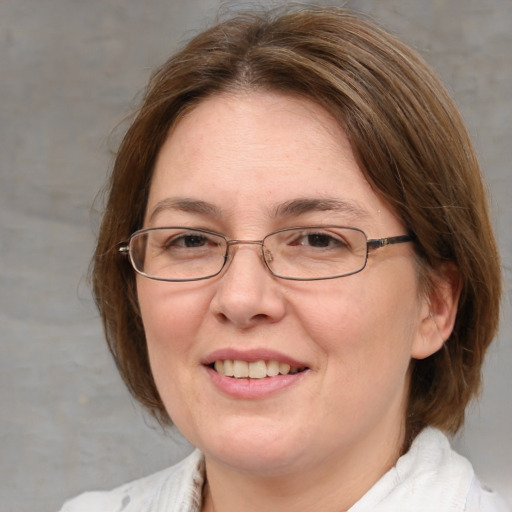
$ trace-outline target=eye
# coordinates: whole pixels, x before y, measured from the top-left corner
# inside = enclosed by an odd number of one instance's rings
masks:
[[[289,245],[296,246],[300,246],[314,248],[327,248],[336,249],[347,248],[350,246],[343,237],[337,234],[325,231],[314,231],[310,232],[303,232],[297,235],[297,237],[289,242]]]
[[[194,233],[189,233],[171,237],[167,240],[165,244],[166,248],[180,247],[181,248],[198,248],[203,247],[207,245],[212,241],[202,234]]]
[[[206,258],[217,257],[225,252],[224,239],[212,233],[191,230],[186,232],[182,229],[169,228],[169,229],[156,230],[152,232],[154,243],[153,248],[154,250],[153,257],[165,258],[161,261],[193,260],[197,261]]]
[[[339,244],[339,241],[328,235],[324,233],[312,233],[314,234],[309,234],[305,237],[307,240],[307,245],[314,247],[328,247],[334,244],[337,245]]]

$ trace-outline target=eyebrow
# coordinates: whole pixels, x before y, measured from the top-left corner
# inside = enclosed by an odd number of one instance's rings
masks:
[[[153,209],[149,217],[149,220],[153,220],[159,214],[164,211],[172,210],[211,216],[221,217],[221,210],[216,206],[208,202],[190,198],[167,198],[158,202]]]
[[[273,218],[293,217],[316,211],[332,211],[338,213],[348,214],[350,216],[356,218],[366,219],[370,216],[368,212],[353,202],[331,198],[297,198],[277,205],[270,211]],[[189,198],[171,198],[164,198],[156,204],[149,217],[150,222],[152,220],[162,212],[171,210],[216,217],[219,218],[223,216],[222,209],[211,203],[201,200]]]
[[[353,217],[365,219],[369,217],[369,212],[365,210],[353,202],[331,198],[298,198],[279,205],[275,207],[272,215],[277,218],[282,217],[295,216],[299,216],[303,214],[318,211],[334,211],[332,212],[347,214]]]

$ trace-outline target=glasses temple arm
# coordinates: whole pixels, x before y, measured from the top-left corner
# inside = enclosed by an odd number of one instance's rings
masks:
[[[376,239],[368,239],[367,244],[369,250],[375,250],[389,245],[401,243],[412,242],[414,241],[414,237],[411,235],[402,235],[398,236]]]

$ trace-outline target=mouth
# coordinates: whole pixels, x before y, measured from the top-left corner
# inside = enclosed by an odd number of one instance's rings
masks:
[[[293,375],[307,371],[307,367],[292,366],[288,363],[280,362],[276,360],[259,360],[255,361],[233,360],[224,360],[218,359],[207,366],[222,376],[238,379],[265,379],[278,377],[280,375]]]

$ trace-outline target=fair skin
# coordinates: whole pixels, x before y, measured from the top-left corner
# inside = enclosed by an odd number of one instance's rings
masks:
[[[436,301],[419,293],[411,242],[386,247],[371,254],[366,268],[361,273],[337,279],[308,282],[287,281],[272,276],[263,264],[259,246],[241,245],[233,249],[234,257],[220,275],[204,281],[178,283],[160,282],[137,276],[137,290],[155,382],[169,415],[186,438],[204,453],[208,483],[205,487],[203,510],[221,512],[248,511],[339,511],[348,509],[396,462],[404,441],[404,423],[410,359],[426,357],[439,349],[452,328],[455,302],[449,291]],[[202,102],[177,123],[159,153],[151,186],[144,227],[177,225],[203,228],[225,234],[228,238],[259,240],[272,231],[286,227],[321,224],[350,225],[364,230],[370,239],[404,234],[406,228],[363,178],[343,130],[321,107],[307,100],[263,91],[216,95]],[[293,375],[254,379],[227,377],[216,372],[210,363],[226,359],[245,361],[274,359],[305,370]]]

